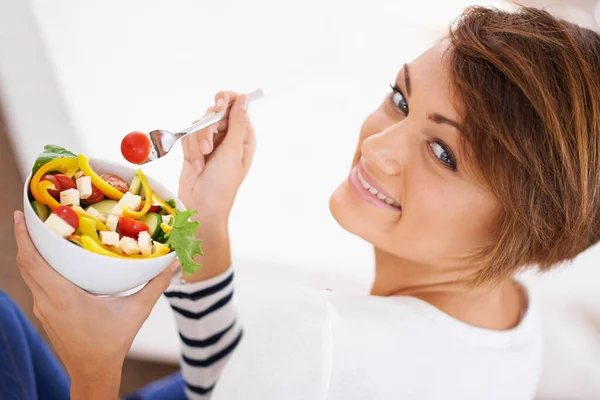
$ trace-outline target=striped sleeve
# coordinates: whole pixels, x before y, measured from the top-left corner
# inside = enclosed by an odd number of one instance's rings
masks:
[[[209,280],[195,283],[181,283],[180,278],[175,278],[165,294],[175,315],[176,322],[181,340],[182,353],[180,362],[182,375],[185,381],[187,398],[193,400],[209,400],[213,390],[230,356],[239,343],[242,337],[242,328],[237,318],[236,311],[233,304],[233,272],[231,268],[222,274]]]

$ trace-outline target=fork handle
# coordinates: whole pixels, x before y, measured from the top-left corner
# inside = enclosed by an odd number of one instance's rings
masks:
[[[222,120],[228,116],[233,102],[230,102],[225,110],[220,112],[215,112],[206,116],[188,128],[181,131],[175,134],[176,138],[178,139],[189,134],[199,131],[217,123]],[[249,94],[249,103],[264,97],[264,93],[261,89],[257,89],[250,93]]]

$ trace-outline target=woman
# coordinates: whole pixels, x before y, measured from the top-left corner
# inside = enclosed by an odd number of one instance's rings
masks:
[[[536,264],[543,271],[582,252],[600,239],[600,35],[530,7],[508,12],[476,7],[468,9],[451,30],[450,36],[401,68],[390,93],[363,124],[351,172],[331,197],[330,210],[342,227],[373,244],[376,257],[376,275],[370,296],[356,297],[311,290],[276,299],[260,321],[250,321],[243,341],[231,300],[233,282],[227,224],[234,197],[249,168],[254,150],[254,132],[245,112],[247,96],[238,96],[228,124],[222,123],[218,131],[228,131],[221,143],[212,143],[214,127],[184,141],[185,161],[180,180],[180,199],[198,211],[205,251],[204,269],[180,283],[177,277],[166,294],[175,312],[182,339],[182,373],[189,399],[242,399],[533,399],[541,365],[541,335],[538,317],[525,288],[512,278],[517,271]],[[83,308],[70,304],[80,297],[92,297],[77,291],[58,306],[41,301],[61,294],[41,281],[51,271],[36,254],[21,260],[20,266],[38,301],[38,314],[53,340],[83,344],[78,350],[66,345],[56,348],[81,391],[115,393],[122,358],[134,335],[124,338],[114,330],[103,336],[93,334],[96,321],[82,320]],[[16,225],[20,253],[35,254],[21,222]],[[220,110],[237,95],[226,91],[217,95],[214,110]],[[90,363],[76,353],[100,348]],[[85,376],[103,377],[87,385]],[[75,340],[86,332],[94,340]]]

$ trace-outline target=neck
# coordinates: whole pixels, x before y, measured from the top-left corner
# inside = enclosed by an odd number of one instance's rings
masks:
[[[457,319],[472,325],[490,329],[508,329],[518,324],[525,303],[520,289],[510,278],[496,285],[474,287],[469,285],[468,278],[473,268],[437,268],[407,261],[380,250],[375,249],[376,274],[371,293],[375,296],[409,296],[418,298],[431,304]]]
[[[391,254],[375,248],[376,272],[371,294],[377,296],[408,295],[413,295],[424,292],[456,292],[462,290],[468,290],[468,286],[465,278],[465,269],[454,269],[448,268],[442,269],[408,261],[397,257]]]

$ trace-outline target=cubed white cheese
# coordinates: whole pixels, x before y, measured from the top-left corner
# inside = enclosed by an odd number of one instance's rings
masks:
[[[107,222],[107,219],[94,208],[92,207],[94,206],[90,206],[87,210],[86,213],[91,216],[98,221],[104,224]]]
[[[79,192],[77,189],[66,189],[68,190],[61,191],[60,194],[60,199],[61,205],[68,206],[75,205],[79,205],[80,203]]]
[[[132,194],[131,192],[126,192],[123,197],[119,200],[119,204],[133,211],[138,211],[139,208],[141,203],[141,196]]]
[[[132,238],[124,236],[125,237],[122,237],[119,243],[119,247],[125,254],[132,255],[138,254],[140,253],[140,249],[136,240]]]
[[[110,214],[115,216],[119,217],[123,215],[123,208],[120,204],[116,204],[111,211]]]
[[[92,185],[91,178],[88,176],[82,176],[76,180],[77,189],[78,189],[80,197],[80,199],[87,199],[92,193]]]
[[[76,180],[85,175],[84,174],[82,171],[79,171],[74,174],[74,179]]]
[[[44,223],[47,227],[59,235],[65,238],[69,236],[75,232],[75,229],[56,214],[52,213],[46,220]]]
[[[152,241],[151,237],[147,231],[143,231],[139,233],[138,238],[138,245],[142,255],[146,256],[150,256],[152,253]]]
[[[109,215],[106,222],[107,227],[112,231],[116,231],[117,225],[118,225],[119,217],[118,217],[114,215]]]
[[[102,243],[106,245],[118,247],[119,245],[119,235],[117,232],[101,231],[100,234],[100,238]]]
[[[167,225],[169,225],[172,217],[171,215],[165,215],[160,218],[162,218],[162,222]]]

